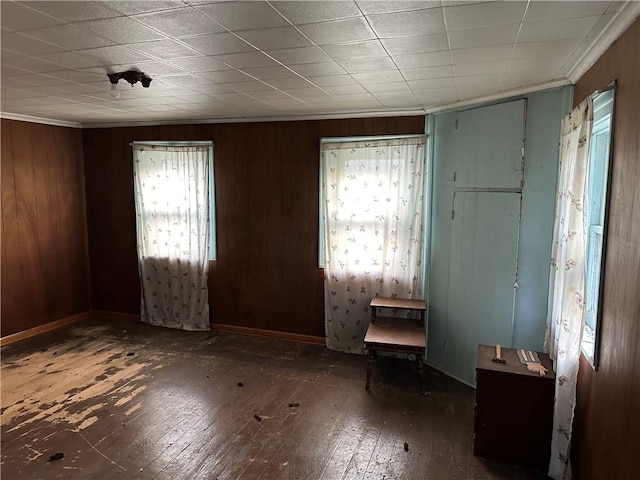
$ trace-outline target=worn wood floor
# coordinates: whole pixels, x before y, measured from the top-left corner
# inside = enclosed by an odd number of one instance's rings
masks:
[[[418,395],[415,370],[411,361],[383,358],[374,367],[371,392],[365,390],[366,357],[332,352],[323,347],[276,340],[219,333],[181,332],[129,322],[107,321],[96,318],[2,348],[1,479],[305,479],[436,479],[525,479],[545,478],[539,472],[482,460],[472,455],[474,391],[438,373],[426,370],[427,396]],[[65,456],[50,462],[49,457],[59,452]]]

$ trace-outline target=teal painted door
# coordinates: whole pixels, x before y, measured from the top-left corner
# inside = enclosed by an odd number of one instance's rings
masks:
[[[448,299],[448,320],[447,349],[452,371],[460,378],[469,381],[474,381],[477,344],[500,344],[510,348],[512,340],[515,292],[514,285],[517,273],[518,239],[520,212],[520,193],[485,192],[455,192],[454,205],[455,218],[452,223],[449,294]]]
[[[507,347],[511,346],[513,335],[514,307],[516,291],[523,169],[526,101],[519,100],[460,112],[453,112],[437,117],[434,151],[434,184],[430,290],[429,295],[429,337],[428,354],[429,362],[453,376],[469,384],[475,384],[475,360],[477,345],[499,343]]]

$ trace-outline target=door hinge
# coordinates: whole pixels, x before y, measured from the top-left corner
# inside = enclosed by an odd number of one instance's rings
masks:
[[[458,122],[458,119],[456,119],[455,122],[455,130],[458,130],[458,124],[459,126]]]
[[[457,177],[457,172],[454,171],[453,174],[453,182],[455,182]]]
[[[455,216],[455,210],[452,210],[451,215],[451,219],[453,220]]]

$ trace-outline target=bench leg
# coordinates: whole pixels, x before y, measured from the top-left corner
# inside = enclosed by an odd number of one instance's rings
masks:
[[[416,355],[416,365],[417,367],[420,385],[420,394],[424,394],[425,392],[424,388],[423,361],[423,355],[417,354]]]
[[[376,353],[371,349],[370,348],[368,354],[367,371],[366,386],[366,390],[370,390],[370,382],[372,371],[373,364],[376,356]]]

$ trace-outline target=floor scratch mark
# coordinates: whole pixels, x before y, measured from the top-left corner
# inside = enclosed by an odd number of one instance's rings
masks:
[[[79,434],[82,439],[94,450],[100,455],[112,463],[120,468],[121,470],[126,471],[126,468],[123,467],[119,464],[104,454],[99,450],[90,442],[86,439],[86,437],[78,430],[80,429],[75,429],[71,431],[73,431]]]

